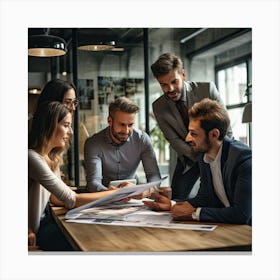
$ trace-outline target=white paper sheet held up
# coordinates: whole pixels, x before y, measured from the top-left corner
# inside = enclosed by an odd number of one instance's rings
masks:
[[[80,211],[89,208],[115,202],[125,198],[133,197],[134,196],[139,195],[145,191],[146,190],[155,186],[159,186],[160,184],[167,177],[165,177],[160,180],[157,181],[144,184],[130,186],[118,189],[117,191],[105,197],[89,203],[79,207],[71,210],[66,213],[65,218],[68,219],[75,219],[75,218]]]

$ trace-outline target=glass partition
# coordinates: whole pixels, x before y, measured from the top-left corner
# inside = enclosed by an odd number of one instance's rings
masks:
[[[78,32],[78,48],[77,55],[78,67],[77,71],[78,75],[78,94],[80,102],[79,111],[79,146],[80,168],[80,185],[86,185],[84,165],[83,163],[84,157],[84,145],[86,138],[98,132],[108,126],[107,118],[108,116],[108,107],[111,101],[121,96],[125,96],[136,102],[141,108],[136,117],[135,127],[141,129],[145,130],[145,117],[144,104],[145,100],[144,96],[144,67],[143,48],[142,29],[135,29],[132,33],[138,33],[137,41],[131,41],[128,43],[122,43],[116,40],[116,48],[104,51],[84,50],[80,50],[79,46],[83,41],[84,30],[80,29]],[[118,32],[122,34],[128,29],[118,30],[112,29],[112,34]],[[142,171],[140,168],[138,172],[139,178],[142,178]],[[93,38],[94,37],[95,29],[85,31],[91,32]],[[99,29],[95,32],[99,35]]]

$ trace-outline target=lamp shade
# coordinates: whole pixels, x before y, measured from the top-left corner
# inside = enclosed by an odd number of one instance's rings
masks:
[[[65,40],[59,37],[45,34],[47,35],[34,35],[29,37],[28,40],[28,56],[45,57],[51,57],[65,55],[67,51],[66,43]]]
[[[248,123],[252,122],[252,103],[250,102],[251,103],[247,103],[244,108],[242,118],[242,123]]]
[[[78,48],[79,50],[94,51],[98,51],[111,50],[113,49],[115,45],[115,41],[111,41],[107,42],[101,42],[91,43],[81,44]]]

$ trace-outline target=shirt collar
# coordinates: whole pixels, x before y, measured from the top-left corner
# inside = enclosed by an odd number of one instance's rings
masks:
[[[212,163],[216,163],[220,161],[221,161],[222,148],[223,144],[224,143],[222,143],[216,156],[214,160],[213,160],[206,155],[208,154],[204,154],[203,161],[204,159],[204,162],[209,164]]]
[[[121,146],[130,141],[130,137],[131,138],[133,134],[133,129],[131,134],[128,138],[126,142],[120,144],[116,144],[111,138],[110,133],[110,126],[108,126],[105,131],[106,139],[108,142],[110,144],[114,146]]]

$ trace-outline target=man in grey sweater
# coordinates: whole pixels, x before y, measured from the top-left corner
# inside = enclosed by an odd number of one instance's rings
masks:
[[[139,106],[125,97],[121,97],[110,103],[108,121],[109,126],[97,133],[87,139],[85,143],[84,153],[87,185],[89,192],[108,190],[110,181],[115,180],[132,179],[136,177],[136,170],[141,160],[145,173],[147,182],[151,182],[160,180],[160,173],[155,154],[148,134],[143,131],[134,128],[135,118],[136,114],[139,110]]]

